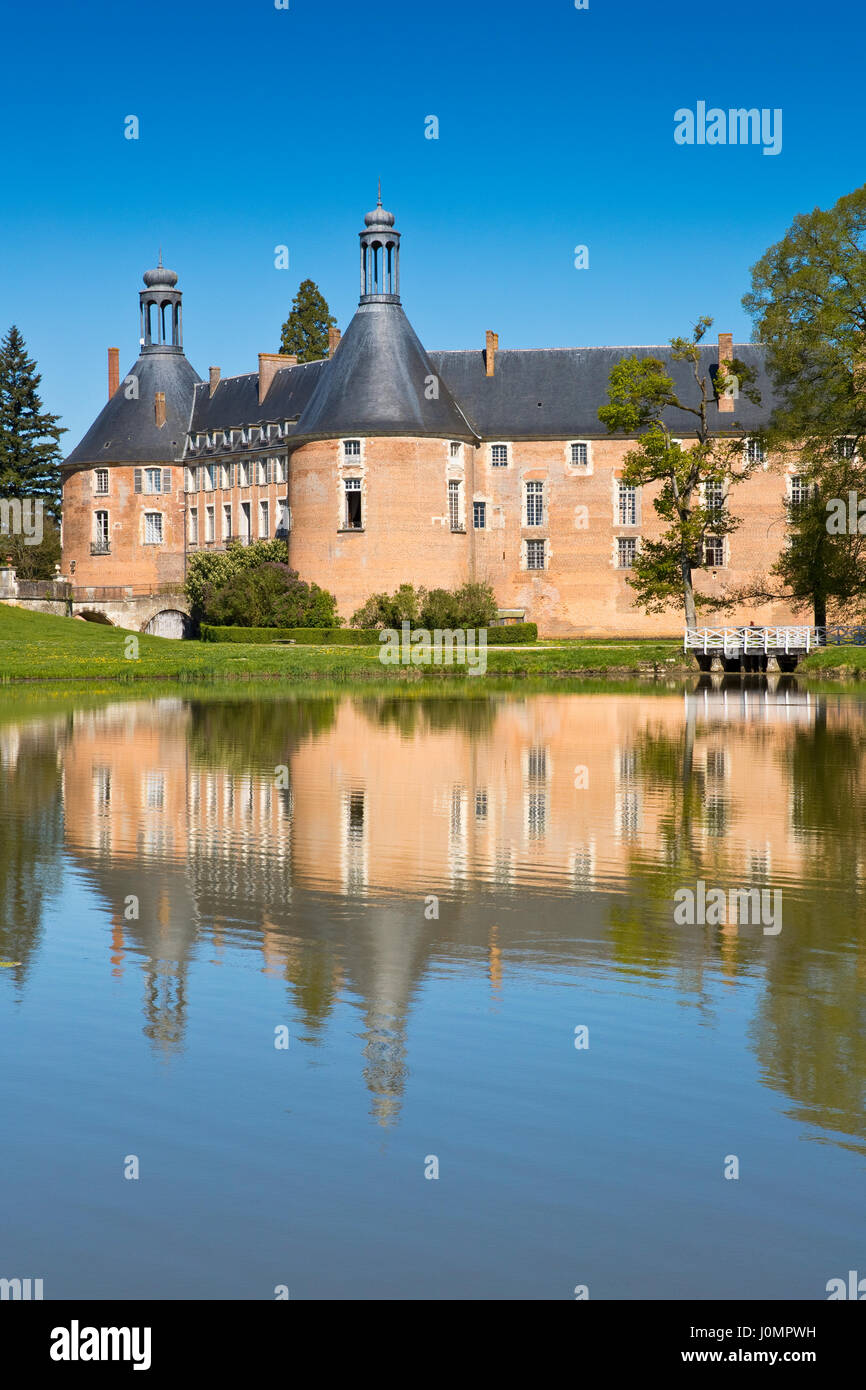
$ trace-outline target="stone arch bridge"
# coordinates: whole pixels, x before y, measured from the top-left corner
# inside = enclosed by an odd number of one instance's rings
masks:
[[[0,568],[0,600],[22,608],[108,624],[127,630],[170,638],[182,638],[190,635],[192,626],[188,601],[181,589],[167,588],[157,593],[132,586],[74,586],[66,581],[19,581],[12,570]]]

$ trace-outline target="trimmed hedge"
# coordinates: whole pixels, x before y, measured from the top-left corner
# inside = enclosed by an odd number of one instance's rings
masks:
[[[487,629],[487,639],[488,645],[514,645],[537,642],[538,636],[537,624],[524,622],[514,624],[491,627]]]
[[[201,639],[208,642],[254,644],[265,644],[293,642],[304,645],[340,645],[351,646],[377,644],[380,636],[377,631],[344,629],[302,628],[289,629],[275,628],[222,627],[202,624],[200,631]]]
[[[376,629],[268,628],[224,627],[202,624],[200,631],[201,640],[207,642],[249,644],[269,644],[294,642],[299,645],[323,645],[346,646],[379,645],[380,631]],[[509,645],[535,642],[537,638],[537,625],[532,622],[487,628],[487,645]]]

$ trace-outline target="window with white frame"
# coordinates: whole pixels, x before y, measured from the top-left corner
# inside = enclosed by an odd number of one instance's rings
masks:
[[[100,547],[107,547],[109,542],[109,515],[107,511],[99,510],[94,513],[94,533],[93,538],[96,545]]]
[[[232,507],[230,503],[224,503],[223,507],[222,536],[224,540],[229,540],[232,536]]]
[[[198,507],[190,508],[189,515],[189,521],[188,536],[190,544],[197,544],[199,537],[199,528]]]
[[[106,468],[99,468],[94,471],[94,491],[97,496],[103,496],[108,495],[109,489],[109,470]]]
[[[185,493],[194,493],[197,489],[197,468],[188,466],[185,470]]]
[[[637,526],[637,487],[619,482],[618,487],[618,516],[619,524],[623,526]]]
[[[239,487],[250,487],[250,464],[249,460],[243,460],[238,464],[239,482]]]
[[[725,548],[724,537],[707,535],[704,540],[704,566],[710,568],[724,567],[725,562]]]
[[[362,529],[362,494],[360,478],[346,478],[344,482],[345,510],[345,530]]]
[[[286,456],[279,456],[276,461],[276,481],[282,484],[286,483],[288,478],[288,465]]]
[[[724,508],[725,502],[724,483],[719,480],[708,480],[704,485],[705,507],[712,512],[721,512]]]
[[[217,464],[209,464],[205,466],[205,491],[212,491],[216,489],[217,477]]]
[[[221,466],[221,487],[225,490],[231,488],[233,483],[232,472],[232,465],[228,463]]]
[[[836,457],[840,460],[849,460],[854,458],[855,454],[855,439],[851,437],[842,437],[837,440],[835,446]]]
[[[162,470],[159,468],[148,468],[144,470],[144,490],[145,494],[157,494],[161,492],[162,484]]]
[[[746,459],[749,464],[762,464],[765,460],[765,451],[763,445],[760,440],[750,439],[746,443]]]
[[[526,542],[526,561],[528,570],[543,570],[545,567],[545,550],[546,542],[543,540],[531,540]]]
[[[268,469],[267,460],[263,459],[256,460],[256,481],[259,486],[267,485],[268,481]]]
[[[543,483],[539,481],[528,481],[526,485],[526,526],[541,526],[543,522]]]
[[[473,521],[474,529],[486,529],[486,501],[473,501]]]
[[[344,441],[343,452],[345,458],[360,458],[361,454],[361,441],[358,439],[348,439]]]
[[[462,445],[458,442],[450,442],[450,457],[455,460],[461,456]]]
[[[144,517],[144,544],[163,544],[163,514],[158,512],[145,512]]]
[[[450,530],[455,531],[461,529],[460,512],[460,492],[461,486],[460,481],[451,479],[448,483],[448,510]]]
[[[620,537],[617,542],[617,567],[620,569],[629,569],[633,567],[636,558],[637,544],[636,538],[624,538]]]
[[[493,444],[490,451],[491,463],[492,467],[506,467],[508,464],[508,444]]]
[[[259,501],[259,538],[267,538],[269,534],[269,503],[265,500]]]
[[[215,506],[212,504],[205,507],[205,541],[208,543],[215,541]]]
[[[250,502],[242,502],[240,508],[240,538],[243,544],[248,544],[252,538],[251,531],[251,506]]]
[[[588,443],[583,441],[575,441],[570,444],[570,462],[573,467],[585,468],[588,467],[589,455]]]
[[[792,508],[798,508],[805,504],[809,499],[810,491],[810,487],[806,478],[804,475],[791,475],[789,482],[789,492],[790,504]]]
[[[288,499],[287,498],[278,500],[278,513],[277,534],[288,533],[290,517]]]

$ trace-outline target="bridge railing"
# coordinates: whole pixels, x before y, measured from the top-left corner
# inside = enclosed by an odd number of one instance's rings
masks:
[[[123,600],[135,598],[176,596],[182,592],[177,586],[158,588],[151,586],[74,586],[71,590],[71,595],[74,601],[102,601]]]
[[[709,655],[720,654],[731,659],[743,655],[795,654],[802,655],[829,645],[866,645],[866,625],[830,625],[817,627],[802,625],[772,625],[761,627],[748,626],[733,628],[723,627],[685,628],[684,650]]]

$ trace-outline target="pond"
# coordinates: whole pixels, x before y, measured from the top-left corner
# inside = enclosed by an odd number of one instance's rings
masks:
[[[855,695],[823,695],[757,678],[660,690],[287,694],[284,686],[36,699],[4,691],[0,705],[0,1029],[3,1125],[1,1278],[42,1278],[45,1298],[366,1299],[656,1298],[823,1299],[827,1281],[863,1267],[866,1160],[866,805],[865,704]],[[778,920],[743,910],[763,895],[778,906]],[[729,906],[707,910],[716,888]]]

